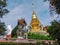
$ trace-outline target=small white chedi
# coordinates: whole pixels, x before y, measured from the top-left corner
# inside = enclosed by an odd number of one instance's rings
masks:
[[[8,32],[7,35],[10,35],[12,31],[12,29],[11,25],[8,25],[7,28]]]

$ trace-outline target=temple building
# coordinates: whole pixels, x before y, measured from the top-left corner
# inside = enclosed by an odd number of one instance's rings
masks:
[[[18,22],[18,26],[17,33],[17,37],[22,39],[25,38],[26,40],[27,36],[27,31],[26,27],[27,23],[26,23],[25,19],[19,19]]]
[[[37,32],[37,33],[41,31],[42,30],[42,26],[40,22],[41,21],[39,21],[34,9],[34,1],[32,0],[32,16],[31,21],[29,27],[30,32]]]
[[[29,26],[29,30],[31,31],[28,32],[34,33],[38,33],[44,35],[48,35],[47,31],[45,30],[43,30],[43,26],[39,20],[34,9],[34,1],[32,0],[32,16],[31,21]]]
[[[39,32],[43,29],[42,28],[41,24],[37,17],[35,12],[33,10],[32,14],[32,18],[30,24],[30,32]]]
[[[39,21],[37,16],[35,12],[33,10],[32,14],[32,18],[29,26],[31,27],[29,29],[31,33],[38,33],[44,35],[49,35],[46,30],[43,30],[43,27],[40,21]]]

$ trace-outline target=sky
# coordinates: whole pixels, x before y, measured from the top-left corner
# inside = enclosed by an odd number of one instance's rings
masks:
[[[5,22],[6,26],[11,25],[13,29],[17,24],[18,19],[24,18],[26,21],[29,27],[29,25],[32,17],[32,0],[8,0],[7,3],[7,7],[6,7],[10,12],[4,16],[3,17],[2,19],[1,17],[2,22]],[[34,11],[35,11],[38,18],[42,25],[45,26],[50,25],[50,22],[56,18],[54,18],[52,19],[49,12],[49,2],[48,1],[44,2],[42,1],[44,0],[35,0],[33,1],[34,3]],[[57,17],[56,15],[55,17]]]

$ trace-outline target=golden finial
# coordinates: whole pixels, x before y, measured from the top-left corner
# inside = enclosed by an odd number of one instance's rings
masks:
[[[32,0],[32,17],[35,18],[36,18],[36,14],[34,10],[34,0]]]
[[[32,10],[34,10],[34,0],[32,0]]]

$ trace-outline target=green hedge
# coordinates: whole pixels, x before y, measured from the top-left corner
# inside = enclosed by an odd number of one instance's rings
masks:
[[[31,45],[28,43],[17,43],[7,42],[3,42],[1,43],[0,44],[1,45]]]
[[[36,39],[47,40],[52,40],[52,37],[47,35],[47,36],[39,34],[40,33],[28,33],[28,38],[31,39]]]

